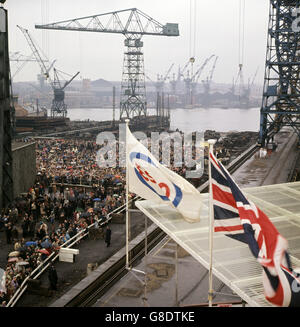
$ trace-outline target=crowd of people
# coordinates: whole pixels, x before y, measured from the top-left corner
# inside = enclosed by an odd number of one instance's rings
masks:
[[[58,251],[61,245],[81,231],[87,231],[88,226],[94,223],[105,222],[108,213],[122,205],[125,200],[124,173],[115,169],[101,169],[95,165],[95,147],[93,143],[74,140],[39,140],[36,146],[36,154],[37,176],[34,186],[28,190],[27,194],[17,197],[12,205],[1,212],[0,219],[0,230],[4,231],[7,244],[12,244],[13,250],[7,255],[7,265],[5,271],[5,290],[0,291],[0,305],[5,306],[26,277],[43,261],[54,251]],[[85,187],[65,184],[76,184],[85,185]]]
[[[14,203],[4,210],[0,216],[0,230],[4,230],[7,243],[13,245],[13,250],[7,255],[6,278],[5,285],[6,291],[0,290],[0,305],[5,306],[26,277],[37,267],[54,251],[58,251],[63,244],[82,230],[87,231],[88,226],[95,222],[105,221],[108,213],[125,203],[125,169],[120,167],[98,167],[97,162],[97,151],[101,147],[94,142],[78,139],[45,139],[36,140],[36,159],[37,177],[35,183],[26,194],[21,195],[15,199]],[[183,166],[171,168],[177,173],[184,176],[187,169]],[[107,247],[110,243],[106,238]]]

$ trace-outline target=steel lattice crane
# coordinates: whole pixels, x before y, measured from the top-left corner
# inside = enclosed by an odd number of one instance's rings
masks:
[[[161,76],[157,75],[157,79],[156,86],[157,92],[163,92],[164,88],[165,81],[169,78],[169,76],[170,72],[174,65],[174,63],[172,63],[164,77],[162,74]]]
[[[56,60],[55,59],[49,67],[46,66],[45,60],[43,60],[39,51],[27,29],[24,28],[17,25],[17,27],[21,30],[27,41],[31,49],[33,54],[40,66],[41,70],[41,76],[40,81],[44,77],[48,80],[52,88],[54,93],[54,97],[52,101],[51,110],[51,117],[55,117],[59,116],[66,117],[67,113],[67,107],[64,101],[65,93],[64,89],[68,86],[79,73],[78,72],[72,77],[62,85],[58,73],[60,72],[53,67]],[[53,68],[54,74],[54,79],[52,80],[50,76],[50,70]]]
[[[33,55],[29,56],[24,55],[19,52],[9,52],[9,59],[10,61],[21,62],[29,62],[31,61],[36,62],[36,60]]]
[[[204,69],[209,62],[215,55],[211,55],[211,56],[204,61],[204,62],[191,78],[191,83],[192,93],[195,93],[198,82],[199,79]]]
[[[180,69],[180,65],[178,68],[177,76],[176,78],[176,73],[173,73],[173,78],[170,82],[171,84],[171,88],[173,95],[176,95],[177,93],[177,86],[180,81],[181,76]]]
[[[43,88],[44,84],[44,80],[47,80],[49,77],[49,73],[55,62],[55,59],[49,67],[46,66],[46,62],[50,62],[49,61],[44,54],[42,58],[39,50],[28,31],[28,30],[18,25],[17,26],[23,34],[30,48],[35,59],[38,63],[40,65],[41,73],[42,74],[38,75],[38,79],[40,83],[41,88]]]
[[[126,50],[124,54],[123,68],[121,89],[120,112],[120,120],[124,116],[129,118],[135,115],[137,116],[146,115],[147,109],[145,89],[144,58],[142,50],[143,44],[141,39],[144,35],[161,36],[179,36],[178,24],[174,24],[168,23],[163,25],[136,8],[122,10],[90,16],[72,19],[43,25],[35,25],[36,28],[45,29],[83,31],[121,34],[125,36],[125,42]]]
[[[184,79],[186,91],[186,94],[189,104],[193,105],[193,98],[195,94],[197,84],[200,76],[204,69],[208,63],[215,55],[211,55],[209,58],[205,59],[204,63],[200,66],[194,74],[190,76],[189,71],[187,73],[187,77]],[[184,66],[184,67],[181,73],[183,74],[190,61]]]
[[[25,66],[28,62],[37,62],[37,60],[34,56],[33,54],[30,56],[23,55],[19,52],[11,52],[9,53],[10,59],[10,61],[13,62],[21,63],[21,65],[17,67],[16,71],[12,74],[11,78],[13,79]],[[44,59],[43,58],[44,62],[48,62],[48,59]]]
[[[242,97],[244,104],[246,108],[249,108],[251,93],[254,83],[255,80],[259,69],[258,67],[252,79],[252,81],[250,81],[250,77],[248,80],[248,84],[247,88],[244,88],[244,93],[243,91]]]
[[[216,56],[211,70],[210,70],[209,74],[206,79],[202,81],[204,88],[204,101],[203,105],[206,107],[209,106],[210,102],[210,88],[213,77],[214,71],[215,71],[216,63],[218,59],[218,56]]]
[[[188,66],[190,65],[191,69],[191,71],[189,70],[188,69],[186,78],[184,78],[185,87],[186,91],[186,101],[185,99],[186,104],[193,104],[193,98],[191,85],[193,73],[193,66],[195,61],[195,57],[191,57],[180,72],[180,78],[185,76],[184,75],[184,74]]]

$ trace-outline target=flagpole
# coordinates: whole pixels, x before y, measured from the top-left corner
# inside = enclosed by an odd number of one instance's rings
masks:
[[[128,164],[128,133],[129,119],[125,119],[126,127],[126,140],[125,144],[126,154],[126,268],[128,271],[129,267],[129,209],[128,205],[129,197],[129,183]]]
[[[209,272],[209,288],[208,295],[209,307],[212,307],[213,293],[213,286],[212,280],[213,278],[212,269],[213,263],[212,265],[213,255],[213,239],[214,219],[213,202],[212,185],[210,157],[211,152],[213,155],[213,147],[217,140],[211,139],[209,141],[208,139],[209,149],[209,165],[208,163],[209,171],[209,249],[210,253]]]

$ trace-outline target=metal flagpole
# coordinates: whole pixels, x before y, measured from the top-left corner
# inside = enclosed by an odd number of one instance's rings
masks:
[[[148,219],[146,215],[145,216],[145,242],[144,246],[145,246],[144,250],[145,254],[145,263],[144,286],[144,296],[143,300],[144,302],[144,306],[148,305],[147,304],[147,257],[148,253],[147,249],[148,245],[148,234],[147,227],[148,229],[147,219]]]
[[[211,152],[213,155],[213,147],[217,140],[211,139],[209,141],[208,139],[209,149],[209,247],[210,253],[209,274],[209,288],[208,295],[209,307],[212,307],[213,293],[213,289],[212,280],[213,276],[212,271],[213,249],[213,237],[214,219],[213,202],[212,185],[211,170],[211,166],[210,162],[211,162],[210,156]]]
[[[126,143],[125,141],[126,147],[126,172],[126,268],[128,271],[129,267],[129,210],[128,206],[129,192],[129,183],[128,164],[128,131],[129,119],[125,119],[126,127]]]
[[[128,204],[129,202],[129,174],[128,170],[129,164],[129,154],[128,143],[129,133],[128,135],[129,127],[129,119],[125,119],[126,125],[126,161],[126,267],[125,267],[144,287],[144,295],[143,299],[144,305],[145,307],[147,304],[147,276],[146,272],[140,270],[135,269],[130,266],[129,250],[130,232],[130,218],[129,214],[130,212]],[[145,231],[146,235],[145,240],[145,271],[146,271],[147,267],[147,241],[148,243],[147,236],[147,217],[145,217]],[[135,274],[138,273],[144,274],[144,281],[139,277]],[[134,211],[134,209],[130,210]]]
[[[176,263],[175,264],[176,282],[175,297],[175,304],[178,308],[179,307],[178,294],[178,250],[179,246],[177,242],[176,244],[176,248],[175,259]]]

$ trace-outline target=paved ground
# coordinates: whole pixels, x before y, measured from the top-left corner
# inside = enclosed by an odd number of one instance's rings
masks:
[[[271,153],[268,158],[258,158],[255,156],[251,158],[240,167],[233,175],[234,180],[238,183],[240,187],[252,187],[264,185],[269,185],[283,183],[287,182],[291,169],[299,153],[299,149],[297,149],[297,138],[295,134],[288,130],[283,130],[275,136],[275,142],[279,145],[275,152]]]
[[[205,268],[184,250],[180,247],[177,249],[176,243],[167,236],[163,241],[154,248],[148,255],[146,261],[145,258],[134,268],[146,272],[147,276],[147,284],[146,293],[143,285],[136,277],[136,275],[144,281],[143,275],[136,273],[129,273],[125,276],[93,305],[96,307],[140,307],[144,306],[149,307],[173,307],[197,305],[207,303],[208,295],[208,270]],[[219,302],[229,302],[242,301],[226,285],[216,278],[213,278],[213,284],[215,292],[221,292],[213,298],[214,303]],[[177,264],[176,261],[176,250],[178,254]],[[142,300],[146,297],[147,301]]]

